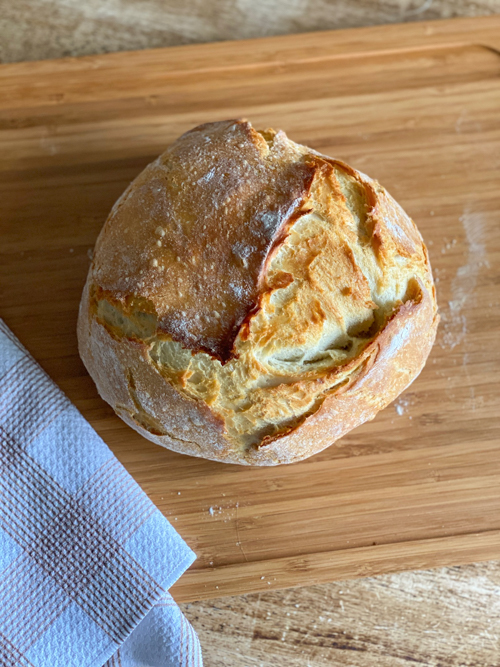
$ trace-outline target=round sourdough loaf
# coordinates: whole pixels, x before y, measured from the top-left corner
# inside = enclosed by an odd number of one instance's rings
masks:
[[[320,451],[393,401],[419,375],[433,343],[438,320],[434,286],[426,248],[415,225],[381,185],[345,164],[293,142],[281,131],[256,131],[245,119],[204,124],[184,134],[138,176],[115,204],[99,236],[81,303],[78,328],[80,354],[101,395],[124,421],[150,440],[178,452],[225,462],[250,465],[271,465],[296,462]]]

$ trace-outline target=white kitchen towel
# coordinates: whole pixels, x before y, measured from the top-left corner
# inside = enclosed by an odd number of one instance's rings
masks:
[[[88,423],[0,320],[0,666],[5,667],[128,667],[189,667],[202,665],[200,645],[196,634],[167,591],[196,558],[190,549],[126,471]]]

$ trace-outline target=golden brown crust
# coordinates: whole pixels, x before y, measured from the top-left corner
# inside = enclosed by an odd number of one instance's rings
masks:
[[[167,382],[147,362],[147,345],[129,338],[122,340],[115,338],[89,311],[89,286],[88,281],[83,292],[78,323],[79,352],[94,380],[103,399],[112,405],[119,416],[129,425],[147,438],[172,450],[194,456],[205,456],[205,450],[213,460],[230,460],[229,445],[223,436],[223,423],[204,405],[182,395]],[[203,449],[198,443],[203,441]]]
[[[244,120],[204,125],[184,135],[136,179],[116,204],[100,236],[82,300],[78,328],[80,353],[100,392],[126,422],[149,439],[178,452],[242,465],[273,465],[301,460],[327,447],[351,429],[369,419],[399,395],[419,374],[432,347],[438,322],[435,291],[425,246],[414,222],[380,185],[343,163],[291,142],[283,132],[257,132]]]
[[[117,202],[101,233],[96,247],[95,282],[119,300],[131,294],[148,300],[157,312],[159,328],[193,351],[204,350],[224,361],[228,360],[241,323],[256,304],[270,250],[282,241],[287,226],[296,219],[301,205],[309,190],[317,167],[314,160],[305,160],[282,135],[275,135],[272,146],[246,121],[238,120],[202,125],[183,135],[159,158],[142,172]]]

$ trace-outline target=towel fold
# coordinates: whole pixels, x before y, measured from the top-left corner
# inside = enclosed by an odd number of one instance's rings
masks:
[[[0,320],[0,665],[7,667],[140,667],[202,666],[201,652],[197,636],[167,591],[196,557],[88,423]]]

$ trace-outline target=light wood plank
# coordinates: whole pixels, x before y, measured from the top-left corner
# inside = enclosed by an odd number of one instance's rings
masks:
[[[250,43],[233,43],[0,67],[0,215],[2,240],[0,271],[0,314],[85,416],[200,557],[176,588],[178,600],[255,591],[410,568],[462,563],[500,557],[499,437],[500,305],[499,150],[500,60],[494,49],[500,34],[500,17],[268,39]],[[112,204],[131,179],[177,135],[196,123],[239,115],[247,116],[257,125],[283,127],[293,139],[343,159],[380,180],[415,218],[428,244],[437,283],[442,319],[436,346],[423,373],[398,402],[324,452],[303,463],[275,469],[251,470],[184,457],[152,445],[123,425],[99,398],[77,354],[75,331],[77,309],[93,243]]]

